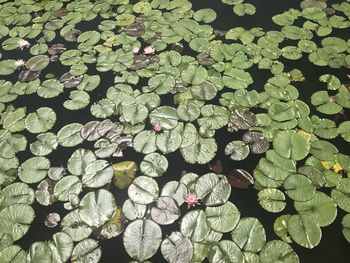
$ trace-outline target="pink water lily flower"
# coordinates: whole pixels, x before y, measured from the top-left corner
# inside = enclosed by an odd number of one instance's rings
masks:
[[[193,192],[189,192],[191,193],[187,193],[184,197],[184,201],[187,203],[187,207],[189,208],[194,207],[200,203],[200,199],[197,195],[197,194]]]
[[[153,130],[158,133],[162,131],[163,127],[162,127],[161,123],[157,122],[159,123],[155,123],[153,126]]]

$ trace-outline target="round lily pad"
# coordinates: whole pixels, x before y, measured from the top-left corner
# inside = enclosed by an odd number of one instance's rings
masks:
[[[136,203],[141,204],[149,204],[156,200],[158,198],[159,194],[159,188],[157,182],[153,179],[149,177],[145,176],[138,176],[132,183],[129,187],[128,190],[128,195],[131,200]]]
[[[140,169],[143,174],[152,177],[158,177],[164,174],[166,171],[168,167],[168,162],[165,156],[162,155],[158,153],[153,153],[146,155],[140,165]]]
[[[124,232],[123,239],[123,243],[126,250],[129,255],[133,258],[141,262],[146,260],[153,256],[157,251],[161,243],[162,239],[162,232],[160,226],[153,221],[149,219],[137,219],[131,223],[127,226]]]

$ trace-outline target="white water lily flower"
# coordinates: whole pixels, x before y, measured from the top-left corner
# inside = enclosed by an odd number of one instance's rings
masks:
[[[150,54],[154,54],[155,52],[155,48],[151,46],[146,46],[148,47],[145,47],[143,52],[145,53],[143,54],[149,55]]]
[[[136,46],[132,48],[132,52],[135,54],[137,54],[139,52],[140,48]]]
[[[26,40],[24,39],[20,39],[18,42],[18,48],[22,50],[25,48],[29,48],[30,47],[30,43]]]
[[[15,61],[15,66],[18,68],[24,67],[26,63],[23,59],[19,59]]]

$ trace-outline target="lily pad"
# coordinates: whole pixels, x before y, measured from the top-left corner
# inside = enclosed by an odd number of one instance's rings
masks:
[[[50,108],[46,107],[42,107],[34,112],[29,114],[26,118],[25,123],[26,129],[32,133],[41,133],[46,132],[52,128],[56,121],[56,113]]]
[[[203,202],[207,206],[214,206],[223,204],[227,201],[229,197],[231,192],[231,188],[225,176],[212,173],[208,173],[203,175],[196,181],[195,188],[195,192],[198,196]]]
[[[260,251],[263,247],[266,241],[266,236],[264,228],[259,220],[255,218],[247,217],[241,219],[238,223],[235,228],[231,233],[232,239],[242,250],[255,253]]]
[[[281,156],[286,158],[290,158],[294,160],[300,160],[305,158],[309,152],[309,148],[310,148],[309,144],[305,138],[301,135],[294,131],[289,130],[291,131],[282,131],[278,133],[275,137],[273,141],[273,146],[275,151]]]
[[[0,212],[0,233],[7,233],[11,235],[14,241],[18,240],[28,232],[30,225],[34,220],[35,214],[33,209],[30,205],[22,204],[14,204],[4,208]]]
[[[208,224],[212,230],[222,233],[226,233],[232,231],[236,226],[240,218],[240,213],[235,205],[230,202],[228,202],[220,206],[212,207],[208,207],[204,210],[206,215]]]
[[[164,258],[170,263],[179,263],[188,262],[192,259],[193,253],[193,246],[189,238],[184,237],[180,232],[172,232],[171,234],[162,241],[161,247],[161,251]]]
[[[260,254],[260,262],[263,263],[267,263],[272,261],[270,260],[276,261],[280,261],[284,263],[299,263],[299,259],[297,255],[293,250],[289,244],[280,240],[274,240],[267,242],[263,248]]]
[[[92,227],[99,227],[108,221],[113,214],[116,208],[114,196],[108,191],[104,189],[100,189],[95,192],[90,192],[83,197],[79,205],[79,214],[83,222]]]
[[[157,153],[153,153],[146,155],[140,165],[140,169],[143,174],[152,177],[158,177],[164,174],[166,171],[168,167],[168,162],[165,156],[161,155]]]
[[[277,189],[267,188],[262,190],[258,193],[258,200],[260,205],[266,210],[273,213],[277,213],[283,211],[286,205],[285,200],[285,198],[284,193]]]
[[[187,212],[189,213],[185,214],[181,221],[181,225],[180,226],[181,232],[184,236],[189,238],[194,242],[200,242],[204,240],[209,234],[210,228],[207,222],[205,213],[201,210],[194,210],[196,211]]]
[[[162,241],[162,232],[160,226],[156,224],[156,223],[149,219],[137,219],[131,223],[127,226],[124,232],[123,239],[124,246],[128,254],[133,258],[141,262],[146,260],[153,256],[157,251]]]
[[[128,190],[128,195],[130,199],[134,202],[138,204],[149,204],[153,202],[158,198],[159,194],[159,188],[157,182],[153,179],[149,177],[145,176],[138,176],[132,183],[129,187]]]
[[[171,224],[180,217],[181,213],[178,205],[176,201],[171,197],[166,196],[162,196],[157,199],[157,200],[155,204],[151,209],[151,216],[152,220],[161,225],[167,225]]]
[[[43,157],[33,157],[23,162],[18,171],[19,175],[19,177],[23,182],[28,183],[35,183],[39,182],[44,179],[47,175],[48,171],[50,167],[50,162],[47,158]]]

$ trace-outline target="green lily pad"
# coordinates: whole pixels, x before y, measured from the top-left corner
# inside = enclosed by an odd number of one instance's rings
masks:
[[[46,55],[38,55],[33,57],[26,62],[26,68],[31,71],[40,71],[47,67],[49,65],[50,61],[49,57]]]
[[[239,161],[244,160],[249,154],[250,150],[248,145],[242,141],[238,140],[234,141],[233,141],[226,145],[225,149],[225,153],[226,155],[230,155],[230,157],[232,160]]]
[[[152,177],[158,177],[164,174],[166,171],[168,167],[168,162],[165,156],[162,155],[158,153],[153,153],[146,155],[140,165],[140,169],[143,174]]]
[[[181,232],[184,236],[189,238],[194,242],[200,242],[204,240],[209,234],[210,228],[206,220],[206,216],[203,210],[195,210],[191,211],[184,215],[181,221],[181,225],[180,226]]]
[[[235,205],[230,202],[228,202],[220,206],[212,207],[208,207],[205,209],[205,213],[207,218],[208,224],[212,230],[222,233],[224,233],[232,231],[236,226],[240,218],[240,213]]]
[[[151,216],[152,220],[161,225],[167,225],[171,224],[180,217],[181,213],[178,205],[176,201],[176,200],[171,197],[167,196],[162,196],[157,199],[157,200],[155,204],[151,209]]]
[[[260,251],[263,247],[266,241],[266,236],[264,228],[259,220],[255,218],[247,217],[241,219],[238,223],[235,228],[231,233],[232,239],[242,250],[249,252],[253,252],[255,253]]]
[[[273,141],[273,146],[275,151],[281,156],[286,158],[290,158],[294,160],[300,160],[305,158],[309,152],[309,147],[310,147],[306,139],[301,135],[294,131],[288,130],[290,131],[282,131],[278,133],[275,137]]]
[[[295,175],[290,175],[285,179],[283,183],[283,187],[284,187],[288,196],[292,199],[296,201],[307,201],[311,199],[314,196],[316,188],[312,185],[312,181],[306,177],[302,175],[298,174],[293,174]]]
[[[206,206],[214,206],[224,204],[228,199],[231,193],[231,188],[225,176],[212,173],[208,173],[203,175],[196,181],[195,188],[195,192],[202,201]]]
[[[299,259],[297,255],[288,243],[278,240],[273,240],[268,242],[267,242],[262,249],[260,253],[260,262],[263,263],[268,263],[272,261],[280,261],[284,263],[299,263]]]
[[[72,254],[71,258],[73,262],[81,263],[86,262],[88,261],[92,263],[96,263],[99,262],[102,254],[101,247],[100,249],[99,245],[96,240],[89,238],[81,241],[77,244],[75,246],[72,252]]]
[[[245,261],[244,256],[242,252],[239,248],[233,241],[227,240],[223,240],[211,248],[208,258],[209,258],[209,262],[213,263],[216,262],[223,262],[227,263],[232,262],[243,262]]]
[[[81,143],[83,140],[80,134],[80,131],[83,126],[82,124],[78,123],[72,123],[65,126],[58,131],[57,136],[57,141],[61,146],[66,147],[72,147],[77,145]]]
[[[106,223],[110,219],[114,212],[116,208],[115,200],[112,193],[104,189],[100,189],[95,192],[90,192],[85,195],[81,200],[79,207],[79,214],[83,222],[92,227],[99,227]]]
[[[306,214],[292,215],[288,220],[288,231],[291,237],[295,242],[304,247],[308,248],[312,248],[318,245],[321,240],[322,233],[320,227],[315,221],[313,216],[307,213]]]
[[[267,188],[262,190],[258,193],[258,201],[261,206],[266,210],[273,213],[277,213],[283,211],[286,205],[285,201],[285,197],[283,193],[280,190],[271,188]]]
[[[22,163],[18,171],[19,178],[24,182],[26,183],[30,183],[30,184],[39,182],[44,179],[47,175],[48,171],[50,167],[50,162],[47,158],[43,157],[33,157],[23,162],[25,163]]]
[[[124,232],[123,239],[124,246],[128,254],[133,258],[139,261],[144,261],[148,259],[154,255],[157,251],[161,243],[162,239],[162,233],[161,229],[158,224],[149,219],[137,219],[128,225]]]
[[[0,233],[7,233],[11,235],[14,241],[18,240],[28,232],[30,225],[34,220],[35,214],[33,209],[30,205],[22,204],[14,204],[4,208],[0,212]]]
[[[130,199],[134,202],[138,204],[145,204],[143,205],[149,204],[153,202],[158,198],[159,194],[159,188],[157,182],[153,179],[149,177],[145,176],[138,176],[132,183],[129,187],[128,190],[128,195]]]
[[[56,121],[56,113],[50,108],[46,107],[42,107],[34,112],[29,114],[26,118],[25,123],[26,129],[32,133],[41,133],[46,132],[52,128]]]
[[[161,244],[161,251],[164,258],[170,263],[190,262],[192,258],[193,254],[193,246],[189,238],[184,237],[180,232],[172,232],[169,236],[164,239]]]

